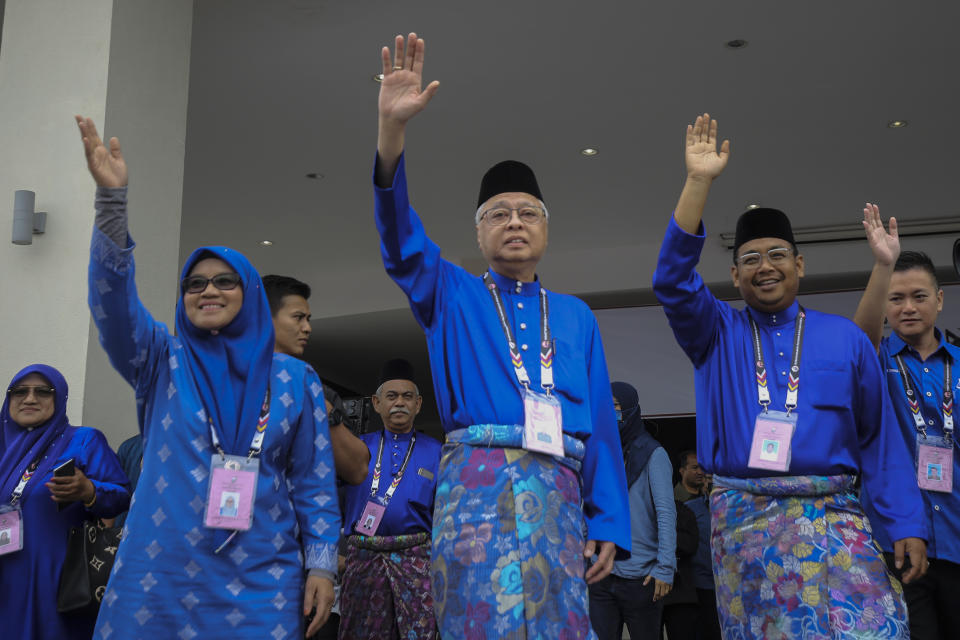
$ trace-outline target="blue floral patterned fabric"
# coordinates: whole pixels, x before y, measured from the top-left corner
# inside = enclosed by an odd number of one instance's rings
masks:
[[[583,578],[586,528],[581,507],[579,462],[570,455],[582,454],[583,446],[577,439],[566,437],[567,457],[561,459],[517,448],[522,426],[476,425],[449,433],[441,458],[434,518],[432,584],[438,625],[442,636],[470,640],[571,640],[596,639],[589,622],[587,586]]]
[[[713,567],[722,634],[726,640],[764,639],[909,638],[907,614],[900,583],[889,574],[855,493],[853,476],[800,476],[736,479],[717,476],[711,498]]]

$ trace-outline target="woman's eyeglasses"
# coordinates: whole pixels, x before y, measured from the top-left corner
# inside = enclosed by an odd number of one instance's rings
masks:
[[[47,386],[17,386],[12,387],[7,390],[8,395],[13,399],[22,400],[28,397],[31,392],[39,399],[48,399],[53,397],[55,393],[55,389]]]
[[[240,284],[241,280],[240,275],[236,273],[224,273],[216,275],[211,278],[207,278],[203,276],[197,275],[188,276],[182,280],[181,285],[182,293],[202,293],[207,287],[209,283],[213,283],[214,287],[220,290],[230,290],[234,289]]]

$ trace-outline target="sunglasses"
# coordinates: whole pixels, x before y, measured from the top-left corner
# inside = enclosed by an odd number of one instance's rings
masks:
[[[12,399],[22,400],[29,396],[32,391],[37,399],[48,399],[53,397],[55,393],[55,388],[44,386],[17,386],[7,389],[8,394]]]
[[[241,283],[241,278],[239,274],[235,273],[225,273],[216,275],[211,278],[207,278],[199,275],[194,275],[184,278],[181,283],[181,288],[183,293],[202,293],[207,287],[209,283],[213,284],[216,289],[225,291],[234,289]]]

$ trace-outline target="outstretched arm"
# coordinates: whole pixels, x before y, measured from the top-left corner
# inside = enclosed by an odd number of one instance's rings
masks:
[[[383,47],[381,52],[383,77],[378,102],[379,121],[378,140],[378,160],[376,169],[375,182],[378,187],[387,188],[391,186],[404,145],[406,123],[424,109],[439,87],[439,81],[432,81],[426,88],[422,88],[422,72],[424,59],[425,41],[410,32],[405,45],[403,35],[396,36],[392,63],[389,47]]]
[[[693,125],[688,125],[686,132],[685,161],[688,174],[674,214],[677,224],[686,232],[692,234],[698,233],[709,189],[714,179],[724,170],[730,155],[730,141],[725,139],[718,150],[717,145],[718,121],[710,118],[709,114],[705,113],[698,117]]]
[[[889,233],[884,227],[877,204],[865,203],[863,224],[868,242],[875,259],[873,270],[854,317],[855,323],[866,333],[874,347],[878,348],[881,340],[887,295],[894,266],[900,253],[900,246],[896,219],[891,217],[889,223]]]

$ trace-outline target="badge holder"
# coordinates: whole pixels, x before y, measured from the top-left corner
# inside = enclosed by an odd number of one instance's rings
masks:
[[[23,532],[22,513],[18,507],[13,507],[8,505],[0,509],[0,555],[13,553],[22,550],[23,546]]]
[[[791,412],[771,411],[763,411],[757,417],[755,423],[748,467],[754,469],[759,469],[784,472],[788,471],[792,455],[791,446],[792,437],[795,431],[797,422],[797,415]]]
[[[555,396],[533,392],[526,386],[523,393],[525,422],[523,437],[523,449],[539,452],[559,457],[564,457],[562,423],[562,412],[560,403]]]
[[[209,528],[239,531],[246,531],[252,526],[253,514],[253,505],[255,497],[259,470],[259,459],[254,457],[214,454],[211,461],[211,469],[208,495],[205,510],[204,525]]]
[[[917,434],[917,476],[919,488],[930,491],[952,493],[953,487],[953,441],[939,436],[926,436]]]
[[[356,531],[362,535],[371,536],[375,536],[385,512],[386,507],[375,500],[369,500],[356,526]]]

